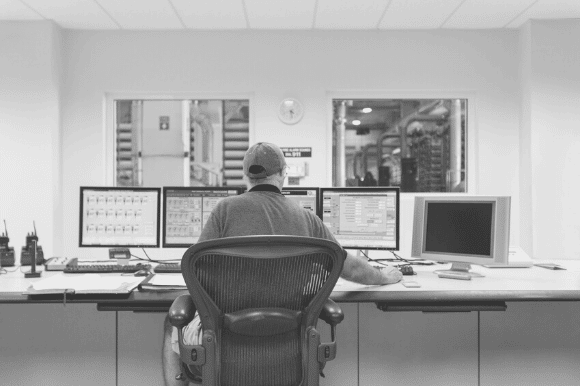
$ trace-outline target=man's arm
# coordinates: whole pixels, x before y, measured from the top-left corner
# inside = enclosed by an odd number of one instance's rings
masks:
[[[395,267],[385,267],[380,270],[372,266],[361,256],[354,256],[349,253],[347,253],[342,272],[341,277],[347,280],[363,284],[374,285],[381,285],[397,283],[402,279],[402,273]]]

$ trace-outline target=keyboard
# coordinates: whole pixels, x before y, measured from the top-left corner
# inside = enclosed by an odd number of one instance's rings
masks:
[[[145,269],[151,269],[151,264],[144,264],[138,263],[140,264],[117,265],[119,264],[82,264],[64,267],[64,273],[134,273],[140,270]]]
[[[157,265],[154,269],[155,273],[181,273],[181,267],[180,263],[162,263]]]

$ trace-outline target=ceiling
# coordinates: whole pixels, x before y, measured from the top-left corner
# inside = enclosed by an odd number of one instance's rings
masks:
[[[0,20],[52,20],[64,29],[133,30],[191,29],[196,30],[261,30],[265,29],[304,30],[382,30],[405,29],[477,29],[518,28],[527,21],[533,19],[555,19],[580,18],[580,0],[575,0],[0,0]]]

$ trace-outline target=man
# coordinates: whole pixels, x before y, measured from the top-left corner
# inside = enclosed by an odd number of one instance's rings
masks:
[[[302,208],[284,197],[280,192],[284,185],[287,165],[282,151],[274,144],[262,142],[254,145],[246,152],[243,162],[243,170],[246,177],[249,191],[242,195],[226,198],[219,202],[212,212],[199,238],[199,242],[218,238],[254,235],[292,235],[313,237],[337,241],[318,217],[311,212]],[[365,259],[347,254],[344,263],[341,277],[354,282],[372,285],[382,285],[395,283],[401,280],[402,276],[398,269],[391,267],[379,270],[369,265]],[[163,366],[166,385],[187,385],[185,381],[176,380],[174,375],[180,373],[177,340],[177,332],[166,319],[163,349]],[[184,339],[190,344],[201,342],[202,334],[200,320],[197,316],[192,323],[184,329]]]

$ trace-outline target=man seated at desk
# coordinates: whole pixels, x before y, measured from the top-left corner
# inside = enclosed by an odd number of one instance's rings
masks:
[[[214,239],[226,237],[258,235],[289,235],[315,237],[336,242],[335,238],[318,217],[310,211],[304,209],[281,194],[285,179],[287,166],[281,149],[274,144],[262,142],[254,145],[246,152],[243,162],[243,170],[246,177],[249,191],[241,195],[226,198],[219,202],[213,210],[199,238],[199,242]],[[394,267],[378,270],[369,265],[362,257],[356,257],[345,252],[345,260],[341,276],[345,279],[363,284],[378,285],[397,283],[402,279],[402,274]],[[174,377],[180,373],[180,363],[176,329],[172,327],[166,317],[163,347],[163,370],[166,385],[186,385],[187,381],[178,380]],[[200,344],[202,336],[200,319],[197,315],[194,320],[184,330],[184,341],[191,345]]]

